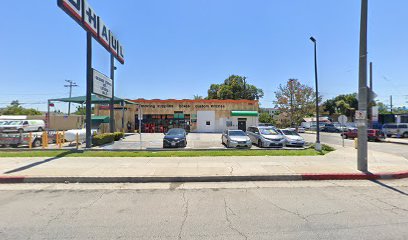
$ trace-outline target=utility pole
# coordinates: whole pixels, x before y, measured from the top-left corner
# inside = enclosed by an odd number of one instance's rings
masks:
[[[393,99],[391,94],[390,96],[390,109],[391,115],[393,112]]]
[[[244,87],[244,91],[243,95],[244,95],[242,98],[242,99],[246,99],[246,77],[243,77]]]
[[[69,98],[71,98],[72,94],[72,88],[74,87],[78,87],[78,86],[74,81],[70,80],[64,80],[69,83],[68,85],[64,85],[64,87],[69,87]],[[68,109],[68,115],[70,115],[71,102],[69,102]]]
[[[360,38],[359,61],[359,94],[358,110],[359,112],[357,121],[358,129],[358,161],[357,166],[358,170],[366,173],[368,169],[367,164],[367,157],[368,153],[367,146],[367,29],[368,7],[368,0],[361,0],[361,10],[360,33]]]
[[[370,62],[369,67],[369,90],[367,94],[368,96],[368,120],[370,128],[372,128],[372,111],[373,103],[372,105],[373,97],[373,82],[372,69],[373,65],[372,62]]]

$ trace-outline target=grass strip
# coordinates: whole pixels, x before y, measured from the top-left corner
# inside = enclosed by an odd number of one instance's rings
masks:
[[[312,156],[323,155],[329,152],[324,149],[321,153],[310,148],[309,149],[299,150],[250,150],[252,151],[244,150],[231,150],[227,151],[223,150],[193,151],[138,151],[93,151],[75,152],[66,150],[46,151],[15,151],[11,152],[7,151],[0,151],[0,157],[72,157],[200,157],[223,156]]]

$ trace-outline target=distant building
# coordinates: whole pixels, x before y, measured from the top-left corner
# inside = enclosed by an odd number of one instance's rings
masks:
[[[277,115],[279,112],[279,110],[275,108],[260,108],[260,112],[266,112],[271,116]]]

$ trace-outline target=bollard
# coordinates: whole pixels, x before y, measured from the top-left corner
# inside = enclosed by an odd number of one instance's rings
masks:
[[[47,133],[48,132],[44,131],[41,137],[42,139],[42,149],[44,149],[47,145]]]
[[[29,149],[32,149],[32,132],[30,132],[29,135]]]
[[[58,131],[56,131],[55,140],[56,138],[55,142],[56,140],[56,145],[59,146],[59,135]]]
[[[45,136],[46,142],[45,141],[46,148],[48,148],[49,142],[48,136],[48,132],[45,132]]]
[[[76,148],[78,151],[79,145],[79,133],[76,133]]]
[[[358,138],[354,138],[354,148],[357,149],[358,149]]]
[[[60,132],[57,133],[58,137],[58,148],[61,149],[61,145],[62,141],[61,136],[62,136]]]

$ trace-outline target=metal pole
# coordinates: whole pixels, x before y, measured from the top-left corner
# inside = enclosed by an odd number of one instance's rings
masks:
[[[114,72],[115,68],[114,63],[114,58],[113,54],[111,54],[110,63],[111,63],[110,70],[110,77],[112,80],[112,97],[110,100],[110,131],[111,133],[115,132],[115,127],[114,110],[114,97],[115,99],[114,90]]]
[[[357,120],[358,126],[358,162],[357,166],[358,170],[365,172],[368,170],[367,163],[367,156],[368,152],[367,147],[367,27],[368,5],[368,0],[361,0],[361,11],[360,34],[360,40],[359,63],[359,101],[358,105],[360,113],[363,115],[361,120]]]
[[[372,96],[373,91],[372,80],[372,69],[373,65],[372,62],[370,62],[369,67],[369,91],[367,92],[368,98],[368,115],[369,127],[372,128]]]
[[[92,112],[91,106],[92,102],[91,104],[92,78],[92,37],[90,32],[87,32],[87,58],[86,63],[87,67],[86,70],[87,76],[86,97],[86,148],[90,148],[92,139],[91,138],[91,110]]]
[[[317,42],[315,38],[313,37],[310,38],[314,45],[314,60],[315,76],[316,98],[315,102],[316,106],[316,141],[315,148],[317,151],[321,151],[320,136],[320,124],[319,117],[320,119],[319,112],[319,98],[318,83],[317,64]]]
[[[142,149],[142,138],[141,127],[142,117],[142,113],[141,104],[139,104],[138,116],[139,124],[139,135],[140,145],[140,149]]]
[[[51,102],[52,101],[48,100],[47,113],[46,122],[47,120],[46,129],[48,130],[50,127],[50,106]]]
[[[390,112],[392,115],[393,111],[393,102],[392,95],[390,95]]]
[[[122,102],[122,131],[125,132],[124,126],[124,122],[125,108],[125,104],[126,103]]]

